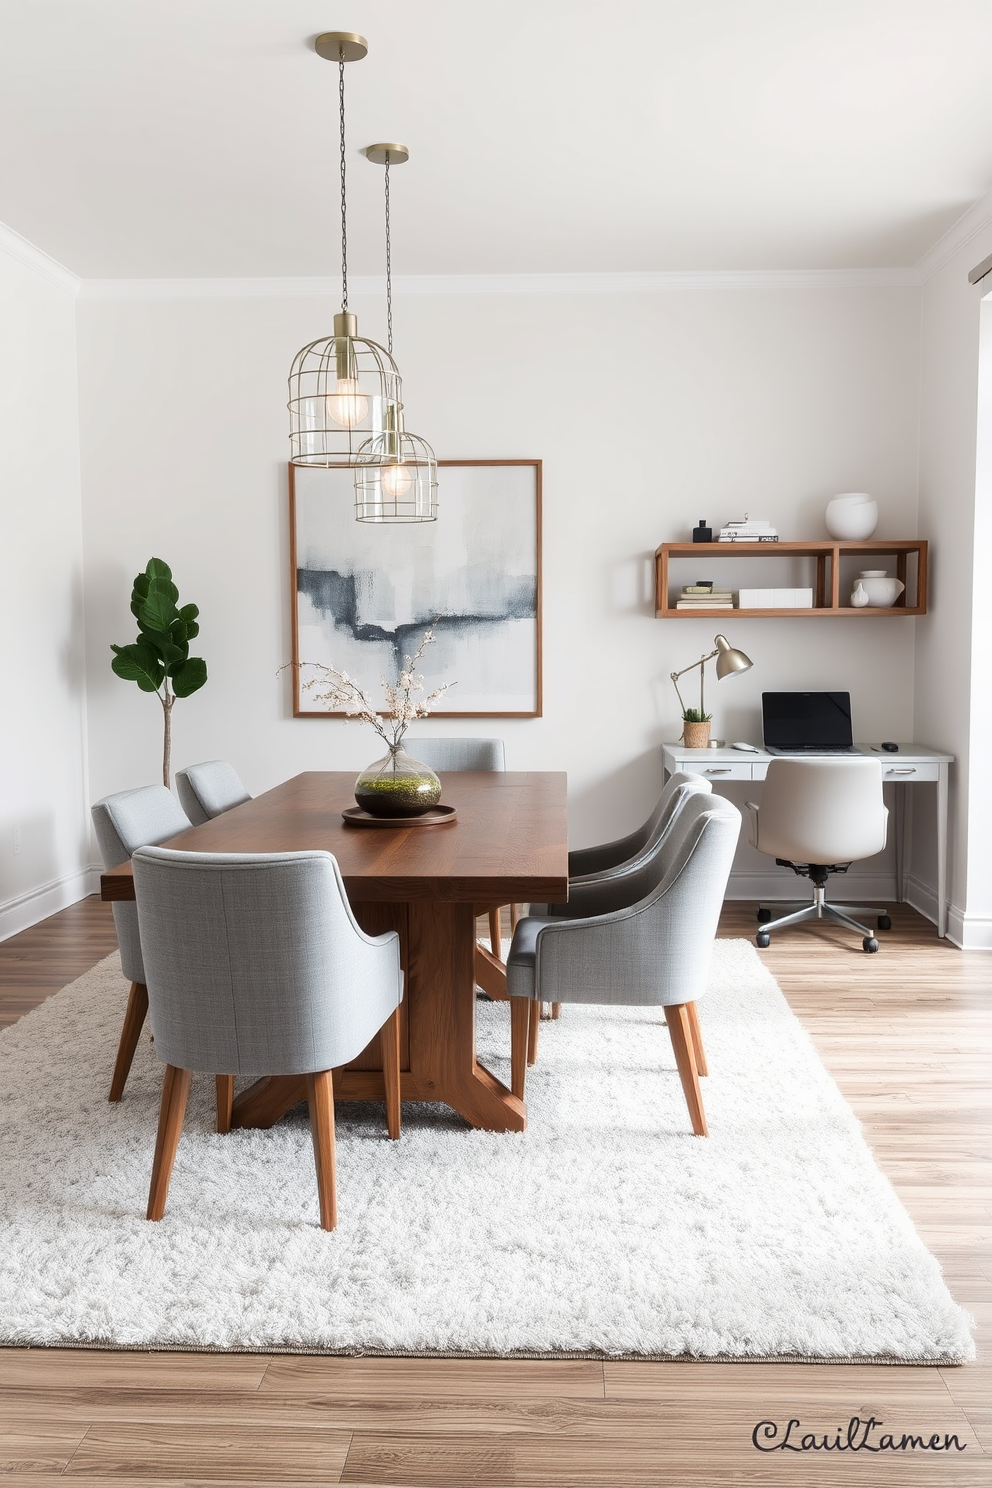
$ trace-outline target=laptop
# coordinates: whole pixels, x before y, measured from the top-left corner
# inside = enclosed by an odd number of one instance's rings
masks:
[[[854,754],[850,694],[846,692],[764,692],[762,696],[762,715],[764,747],[769,753],[777,755],[820,754]]]

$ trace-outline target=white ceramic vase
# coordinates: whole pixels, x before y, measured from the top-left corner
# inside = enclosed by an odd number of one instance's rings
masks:
[[[834,498],[828,503],[825,513],[825,525],[830,536],[836,540],[849,541],[865,541],[873,535],[878,521],[878,504],[866,493],[844,493]]]
[[[856,585],[855,594],[859,588],[867,594],[867,604],[872,607],[891,608],[906,586],[901,581],[890,576],[884,571],[862,571]],[[852,594],[852,605],[856,602]]]

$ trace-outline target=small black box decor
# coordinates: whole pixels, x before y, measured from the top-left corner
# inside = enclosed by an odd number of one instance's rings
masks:
[[[692,541],[695,543],[709,543],[713,541],[712,529],[706,523],[705,519],[700,519],[698,526],[693,529],[692,534]]]

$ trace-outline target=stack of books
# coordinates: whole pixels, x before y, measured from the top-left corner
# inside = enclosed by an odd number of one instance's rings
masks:
[[[712,583],[704,582],[686,586],[682,589],[676,603],[676,608],[688,610],[733,609],[733,590],[714,587]]]
[[[746,512],[744,519],[739,521],[729,521],[720,531],[718,541],[723,542],[775,542],[779,540],[779,535],[773,526],[766,520],[750,519]]]

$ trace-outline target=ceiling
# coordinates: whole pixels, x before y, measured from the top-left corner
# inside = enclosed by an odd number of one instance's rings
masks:
[[[408,143],[412,161],[393,173],[394,271],[405,275],[897,267],[912,265],[992,183],[992,2],[986,0],[486,0],[0,0],[0,220],[83,278],[321,276],[338,269],[336,69],[315,55],[311,38],[322,29],[357,29],[369,38],[369,57],[347,67],[350,269],[356,276],[381,272],[381,171],[359,155],[360,146],[381,139]]]

